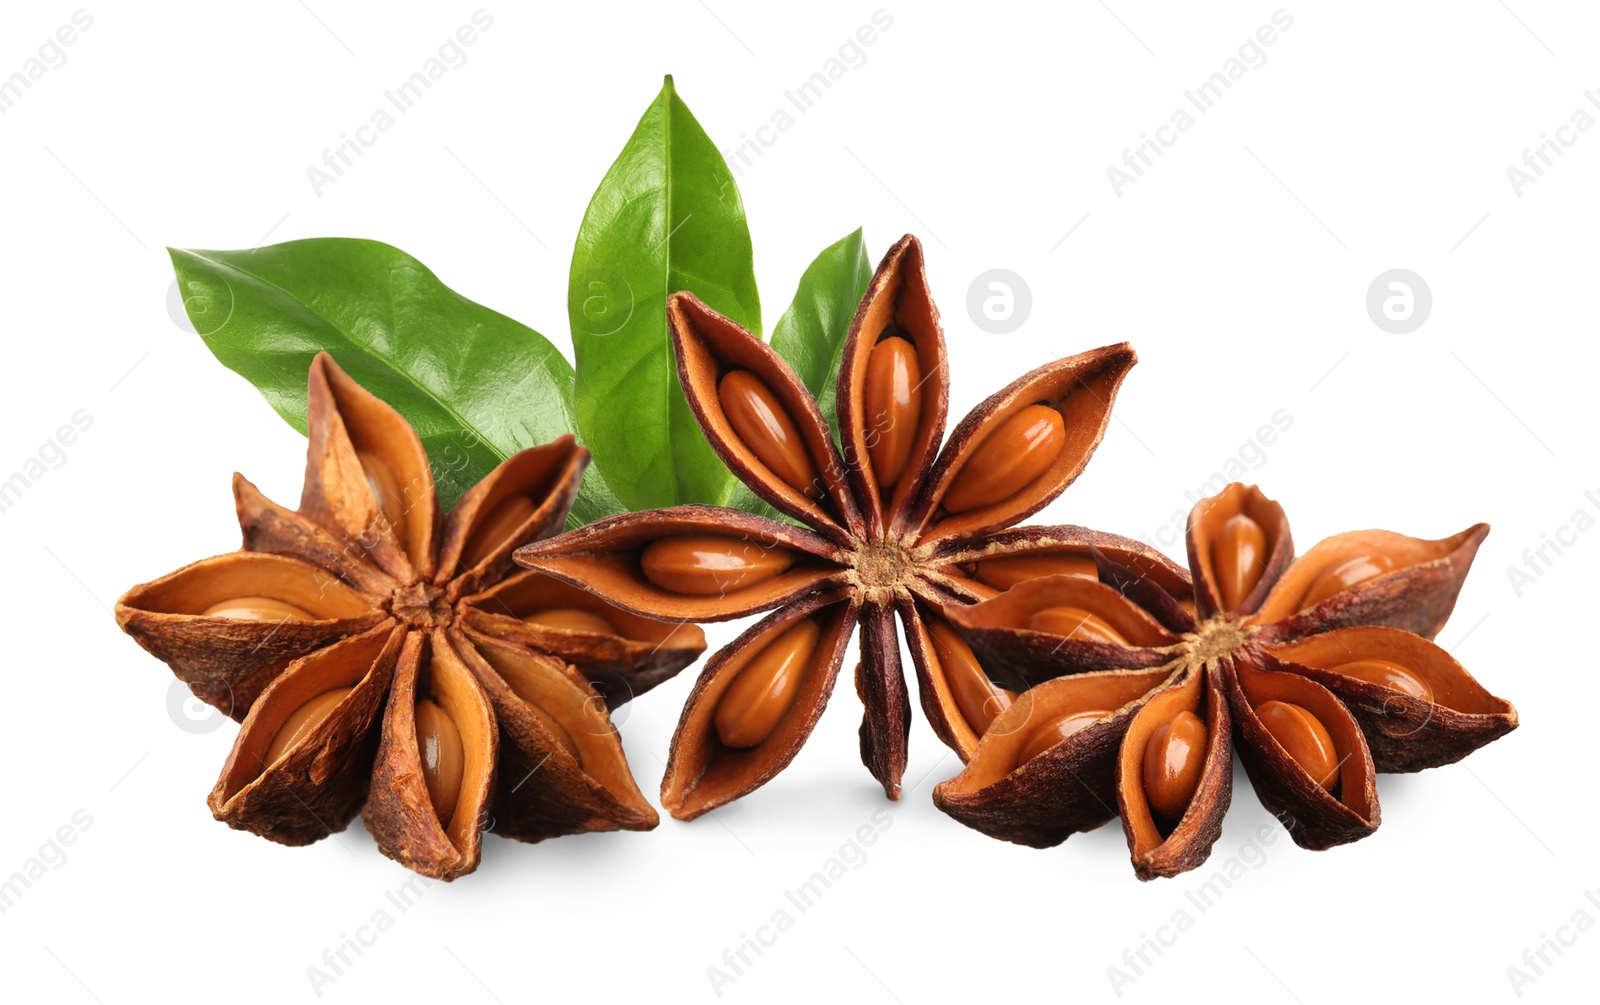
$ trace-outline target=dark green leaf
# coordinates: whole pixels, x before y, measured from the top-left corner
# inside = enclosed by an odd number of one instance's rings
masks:
[[[305,433],[308,370],[315,353],[326,350],[359,383],[397,409],[417,430],[432,462],[441,499],[446,507],[508,455],[573,431],[572,370],[560,353],[536,331],[450,291],[420,261],[379,241],[316,238],[243,251],[169,250],[189,317],[217,359],[255,385],[284,419]],[[621,511],[620,505],[591,466],[574,510],[572,526]]]
[[[692,502],[720,503],[727,498],[733,480],[704,439],[682,393],[666,328],[665,299],[671,293],[688,289],[715,310],[760,333],[760,315],[749,234],[738,189],[720,153],[676,94],[670,76],[596,191],[581,226],[572,257],[568,305],[577,366],[576,411],[580,430],[612,487],[628,507],[638,509]]]
[[[817,399],[825,419],[837,439],[836,396],[837,374],[848,329],[872,274],[860,228],[822,251],[804,271],[792,302],[775,326],[771,343]]]

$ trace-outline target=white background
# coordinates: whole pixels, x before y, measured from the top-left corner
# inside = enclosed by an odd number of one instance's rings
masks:
[[[169,672],[116,630],[109,608],[125,588],[237,544],[228,479],[237,468],[280,501],[297,499],[305,442],[169,315],[166,245],[224,249],[323,234],[374,237],[411,251],[459,292],[526,322],[569,351],[565,299],[570,246],[590,194],[669,71],[704,128],[726,149],[756,130],[873,15],[877,3],[577,5],[487,6],[494,26],[341,180],[316,194],[305,172],[466,22],[476,4],[262,3],[89,6],[94,25],[0,119],[0,265],[7,313],[0,478],[21,467],[78,408],[93,426],[0,520],[7,646],[0,877],[20,867],[79,809],[92,820],[60,863],[0,915],[0,971],[7,1001],[315,1001],[307,970],[384,908],[395,921],[321,996],[328,1001],[717,1000],[708,971],[784,907],[795,922],[720,995],[728,1001],[1116,1001],[1108,967],[1125,969],[1124,1000],[1514,1000],[1508,966],[1538,977],[1521,995],[1555,1003],[1593,994],[1600,932],[1558,928],[1595,905],[1593,710],[1600,695],[1591,643],[1600,534],[1585,533],[1518,595],[1507,572],[1582,511],[1600,516],[1595,446],[1594,193],[1600,130],[1582,133],[1542,179],[1516,193],[1505,171],[1588,102],[1598,25],[1594,10],[1533,0],[1287,7],[1294,26],[1136,183],[1116,193],[1105,172],[1271,18],[1275,5],[983,4],[943,16],[905,5],[857,63],[741,176],[769,328],[815,252],[862,224],[874,258],[907,230],[922,236],[954,363],[953,416],[1044,360],[1126,337],[1140,352],[1103,445],[1080,481],[1037,519],[1154,537],[1279,408],[1294,422],[1247,475],[1287,506],[1301,549],[1334,532],[1372,526],[1437,538],[1484,519],[1494,527],[1440,642],[1521,713],[1522,728],[1457,766],[1380,780],[1384,826],[1362,843],[1318,854],[1294,847],[1240,776],[1213,868],[1270,825],[1265,860],[1202,914],[1186,898],[1214,869],[1141,885],[1115,824],[1042,852],[983,838],[936,811],[929,790],[959,767],[917,716],[904,800],[890,806],[856,757],[859,705],[847,680],[794,766],[757,793],[697,823],[525,845],[488,839],[479,871],[396,912],[384,896],[410,879],[359,827],[307,849],[285,849],[213,822],[203,804],[237,728],[168,715]],[[631,764],[652,796],[691,671],[629,708],[622,728]],[[1032,289],[1032,315],[1013,335],[982,334],[964,306],[971,280],[993,267],[1014,270]],[[1381,332],[1364,308],[1368,284],[1394,267],[1413,269],[1432,287],[1433,315],[1408,335]],[[33,2],[0,13],[0,77],[17,70],[76,8]],[[861,863],[801,915],[784,898],[886,806],[890,823]],[[1136,976],[1122,958],[1184,907],[1195,923]],[[1521,957],[1561,931],[1576,942],[1538,976]]]

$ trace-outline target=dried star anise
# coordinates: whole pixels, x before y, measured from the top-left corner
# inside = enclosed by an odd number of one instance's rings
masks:
[[[1380,823],[1374,772],[1410,772],[1453,762],[1518,725],[1512,704],[1491,695],[1432,639],[1448,619],[1487,524],[1433,542],[1378,530],[1330,536],[1296,560],[1285,511],[1255,488],[1234,484],[1193,508],[1186,537],[1197,609],[1193,618],[1138,572],[1109,569],[1115,560],[1102,555],[1105,583],[1060,575],[1030,580],[986,602],[944,611],[984,662],[1022,667],[1039,683],[994,720],[962,773],[936,787],[934,800],[947,814],[991,836],[1043,848],[1120,815],[1138,877],[1175,876],[1206,860],[1230,800],[1234,746],[1259,797],[1303,848],[1322,849],[1363,838]],[[1069,638],[1061,627],[1079,617],[1113,629]]]
[[[484,829],[523,841],[596,830],[653,828],[658,816],[636,787],[603,697],[583,674],[598,680],[614,705],[674,674],[704,651],[703,632],[632,616],[549,577],[514,570],[511,549],[562,529],[589,455],[569,437],[510,456],[442,516],[421,440],[401,416],[319,353],[310,368],[306,481],[298,513],[271,503],[238,474],[234,485],[245,550],[202,560],[128,592],[117,604],[118,623],[207,702],[244,722],[208,803],[218,820],[284,844],[307,844],[344,829],[359,811],[382,852],[421,874],[450,879],[476,869]]]
[[[939,611],[945,602],[982,600],[1020,576],[1090,566],[1091,546],[1183,593],[1189,585],[1181,569],[1136,542],[1075,528],[1004,529],[1044,507],[1079,475],[1103,435],[1117,389],[1137,357],[1126,344],[1093,350],[1040,367],[984,401],[958,425],[941,453],[948,401],[947,353],[916,240],[908,235],[889,250],[869,284],[846,336],[837,379],[839,443],[837,447],[815,399],[780,356],[754,335],[684,292],[668,298],[668,323],[683,390],[707,439],[731,470],[763,500],[811,529],[718,506],[688,505],[615,517],[517,551],[517,562],[595,591],[615,605],[652,617],[700,621],[723,620],[778,608],[707,662],[681,715],[662,786],[663,806],[685,820],[753,791],[788,765],[808,737],[830,695],[853,628],[864,626],[856,687],[865,707],[860,733],[862,759],[892,799],[899,797],[911,712],[893,619],[898,613],[914,660],[923,708],[939,738],[965,758],[1013,692],[991,680]],[[983,567],[975,580],[946,570],[962,560]]]

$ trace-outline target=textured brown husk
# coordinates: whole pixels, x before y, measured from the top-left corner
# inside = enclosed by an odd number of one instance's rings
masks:
[[[454,636],[454,644],[492,702],[500,730],[499,784],[493,805],[494,833],[524,841],[538,841],[555,836],[605,830],[650,830],[658,824],[658,817],[632,779],[617,731],[607,718],[594,714],[603,707],[600,697],[581,676],[555,658],[473,632]],[[554,738],[492,663],[497,659],[521,661],[525,666],[536,666],[556,686],[563,686],[568,695],[566,702],[548,701],[539,706],[561,724],[579,747],[583,762],[578,761]]]
[[[1170,674],[1164,667],[1153,670],[1117,670],[1093,672],[1047,682],[1027,692],[993,721],[964,772],[934,787],[934,802],[940,809],[968,826],[999,839],[1041,848],[1059,844],[1074,833],[1099,826],[1116,815],[1115,760],[1120,741],[1133,715]],[[1086,728],[1014,769],[1004,770],[1015,759],[1017,747],[1050,709],[1071,703],[1084,693],[1120,693],[1124,700],[1112,703],[1113,715]]]
[[[405,635],[390,621],[374,629],[296,661],[262,694],[246,718],[207,802],[216,819],[283,844],[304,845],[345,829],[366,800],[383,707]],[[271,765],[262,766],[260,762],[285,718],[305,701],[337,686],[355,687],[318,728]]]
[[[779,609],[761,620],[708,660],[687,700],[672,741],[661,792],[663,807],[677,819],[689,820],[765,785],[792,761],[814,727],[833,690],[851,631],[860,615],[859,606],[840,593],[817,595]],[[793,624],[808,615],[823,618],[823,629],[799,692],[791,708],[769,738],[757,747],[737,751],[722,744],[711,721],[717,700],[747,660]]]
[[[1426,639],[1388,627],[1362,627],[1341,629],[1309,637],[1300,642],[1266,648],[1266,664],[1308,677],[1332,691],[1354,715],[1367,739],[1375,765],[1380,772],[1413,772],[1454,762],[1517,727],[1517,714],[1511,704],[1486,692],[1452,656]],[[1406,666],[1430,684],[1436,700],[1429,702],[1376,684],[1338,674],[1332,667],[1362,659],[1383,659]]]
[[[1192,665],[1144,704],[1130,726],[1119,751],[1116,782],[1119,812],[1136,875],[1142,880],[1178,875],[1204,864],[1221,832],[1222,820],[1231,801],[1233,770],[1230,719],[1219,666],[1199,667]],[[1198,714],[1207,725],[1208,743],[1200,782],[1185,814],[1170,831],[1164,833],[1151,812],[1143,788],[1143,766],[1146,742],[1155,729],[1183,708]]]
[[[481,633],[555,656],[575,666],[601,693],[612,710],[677,675],[706,650],[704,631],[697,624],[651,620],[612,606],[592,593],[541,573],[524,570],[487,591],[462,598],[462,622]],[[625,634],[604,634],[550,628],[526,623],[520,619],[527,614],[553,608],[583,609],[604,617]]]
[[[233,553],[199,561],[154,581],[132,588],[116,603],[115,614],[120,627],[150,653],[167,664],[198,698],[241,721],[262,691],[294,661],[349,636],[370,630],[387,619],[383,611],[370,609],[371,603],[319,570],[271,556]],[[324,599],[352,612],[348,616],[311,621],[253,622],[202,616],[204,608],[229,596],[227,582],[248,580],[263,566],[289,569],[305,578]],[[183,603],[183,597],[208,597],[204,602]]]

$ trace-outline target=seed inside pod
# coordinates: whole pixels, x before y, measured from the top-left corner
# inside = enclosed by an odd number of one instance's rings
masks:
[[[1167,821],[1176,822],[1182,818],[1200,782],[1208,736],[1207,726],[1195,713],[1185,710],[1155,730],[1146,743],[1142,772],[1145,793],[1152,810]]]
[[[1092,558],[1068,555],[1051,556],[1017,556],[984,560],[977,563],[974,578],[995,589],[1006,590],[1026,580],[1060,574],[1098,580],[1097,566]]]
[[[558,608],[534,612],[522,618],[523,622],[532,626],[579,632],[614,635],[618,634],[611,622],[599,615],[585,610],[570,608]]]
[[[258,596],[244,596],[221,601],[211,605],[202,612],[203,616],[252,621],[318,620],[317,616],[296,605],[270,597]]]
[[[1331,791],[1338,782],[1339,758],[1333,741],[1325,726],[1309,711],[1301,706],[1272,699],[1255,708],[1256,714],[1271,735],[1302,768],[1326,790]]]
[[[1126,646],[1127,640],[1106,621],[1083,609],[1067,606],[1044,608],[1030,616],[1027,625],[1028,629],[1066,637],[1077,640]]]
[[[744,370],[731,370],[722,377],[718,389],[718,398],[725,416],[737,435],[781,481],[812,498],[821,497],[822,486],[815,466],[791,417],[769,388],[751,372]]]
[[[1044,724],[1034,731],[1020,747],[1016,763],[1018,767],[1094,723],[1111,715],[1111,710],[1099,709],[1075,712]]]
[[[536,509],[534,502],[526,496],[514,495],[503,500],[481,519],[463,548],[459,565],[462,570],[473,568],[486,559],[501,546],[506,544],[519,527],[533,515]]]
[[[353,687],[340,687],[328,691],[305,702],[287,717],[272,741],[263,760],[263,768],[272,765],[288,750],[323,722],[339,702],[352,691]]]
[[[1431,688],[1425,681],[1403,666],[1385,660],[1359,660],[1335,666],[1333,672],[1390,688],[1415,698],[1430,702],[1434,700]]]
[[[1259,524],[1241,512],[1229,518],[1223,525],[1212,547],[1211,560],[1225,611],[1236,611],[1258,583],[1264,570],[1267,557],[1267,545],[1265,533]]]
[[[1367,580],[1394,570],[1394,560],[1387,555],[1358,555],[1326,570],[1314,580],[1308,589],[1301,610],[1309,609],[1325,601],[1344,590]]]
[[[770,736],[794,703],[822,630],[815,620],[807,618],[798,622],[771,642],[742,668],[720,698],[713,718],[717,733],[723,744],[736,748],[756,747]]]
[[[365,451],[357,451],[357,457],[361,464],[369,489],[378,508],[391,526],[398,528],[403,526],[407,505],[401,482],[392,467],[377,454]]]
[[[1065,426],[1061,413],[1047,405],[1036,404],[1025,407],[1006,420],[980,444],[952,481],[942,501],[943,508],[953,515],[997,503],[1020,491],[1046,471],[1057,459],[1065,444]]]
[[[464,769],[464,750],[459,731],[448,713],[431,699],[421,699],[415,705],[417,741],[424,779],[434,809],[441,826],[448,827],[458,801]]]
[[[953,698],[964,719],[974,732],[981,736],[996,716],[1012,704],[1013,694],[993,684],[984,672],[971,648],[953,627],[941,621],[932,621],[927,625],[935,654]]]
[[[880,487],[891,488],[899,482],[909,459],[921,412],[921,365],[914,346],[905,338],[894,336],[880,340],[874,347],[869,358],[865,388],[865,416],[868,427],[868,452],[873,472]]]
[[[687,595],[714,596],[758,584],[787,570],[793,563],[793,553],[781,547],[759,545],[747,540],[715,535],[687,535],[660,539],[650,543],[642,552],[640,562],[643,573],[654,584],[666,590]]]

